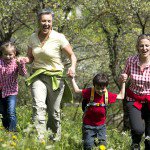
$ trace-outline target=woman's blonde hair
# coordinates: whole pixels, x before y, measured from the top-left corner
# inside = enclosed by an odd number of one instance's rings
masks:
[[[136,46],[138,51],[138,48],[139,44],[142,39],[146,39],[150,41],[150,34],[141,34],[140,36],[139,34],[137,41],[137,45]]]

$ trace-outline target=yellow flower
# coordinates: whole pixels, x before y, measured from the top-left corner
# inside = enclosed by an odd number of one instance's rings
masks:
[[[12,138],[13,140],[17,140],[17,136],[13,135]]]
[[[44,139],[43,141],[42,139],[41,144],[45,145],[46,143]]]
[[[1,137],[0,140],[0,142],[3,142],[4,141]]]
[[[99,148],[99,150],[106,150],[106,149],[105,145],[100,145]]]
[[[1,126],[0,125],[0,130],[3,130],[5,128]]]
[[[16,143],[12,141],[10,144],[11,146],[16,147]]]

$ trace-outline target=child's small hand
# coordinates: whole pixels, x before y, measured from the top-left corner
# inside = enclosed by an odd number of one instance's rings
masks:
[[[17,57],[17,62],[20,63],[28,63],[29,61],[28,57]]]
[[[23,64],[27,63],[26,62],[25,58],[23,57],[19,57],[15,59],[17,60],[16,61],[18,65]]]
[[[124,73],[125,74],[121,74],[120,78],[121,82],[126,82],[128,77],[128,75]]]

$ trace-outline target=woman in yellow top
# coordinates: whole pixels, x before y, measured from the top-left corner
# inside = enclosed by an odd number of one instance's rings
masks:
[[[68,57],[71,61],[71,66],[72,67],[68,68],[67,75],[73,77],[75,73],[76,61],[76,57],[68,41],[63,34],[57,32],[52,29],[53,15],[53,11],[50,9],[42,9],[38,14],[39,30],[31,35],[29,42],[27,56],[28,56],[27,61],[32,64],[32,69],[34,78],[31,83],[31,89],[33,100],[33,119],[36,128],[38,132],[38,138],[43,139],[45,134],[47,130],[51,130],[53,135],[49,135],[52,140],[56,141],[60,140],[61,136],[60,110],[60,105],[65,87],[64,82],[64,78],[62,78],[64,69],[63,63],[62,62],[61,53],[66,53]],[[48,120],[46,126],[46,109],[48,113]],[[53,76],[56,77],[57,78],[53,78]]]

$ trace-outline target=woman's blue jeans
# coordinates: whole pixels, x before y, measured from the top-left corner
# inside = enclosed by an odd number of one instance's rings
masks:
[[[2,116],[2,123],[5,129],[7,129],[9,131],[16,131],[16,125],[17,121],[16,112],[16,95],[11,95],[9,96],[8,96],[4,98],[0,97],[0,109]]]

